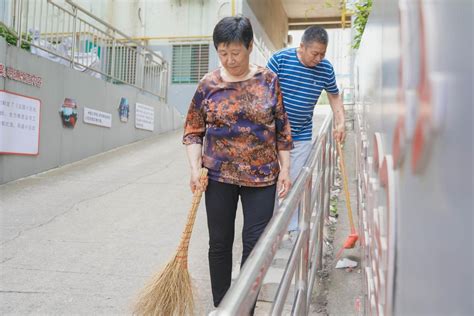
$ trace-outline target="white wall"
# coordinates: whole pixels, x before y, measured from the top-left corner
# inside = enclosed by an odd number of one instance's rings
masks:
[[[207,0],[110,0],[103,0],[99,1],[91,0],[76,0],[75,3],[102,19],[103,19],[121,31],[132,37],[158,37],[163,41],[167,41],[174,37],[207,36],[211,34],[214,26],[218,20],[218,13],[227,15],[231,14],[224,11],[231,8],[221,1]],[[65,7],[68,6],[64,0],[55,1]],[[156,44],[154,41],[149,44]]]
[[[12,1],[10,0],[0,0],[0,21],[2,22],[9,27],[11,27],[12,19],[11,13],[12,7]]]
[[[247,1],[243,1],[239,13],[249,18],[251,22],[254,33],[254,47],[253,51],[251,55],[251,63],[262,66],[266,66],[268,60],[272,53],[276,51],[276,50],[263,28],[247,3]]]
[[[145,6],[146,12],[145,36],[156,37],[168,37],[176,36],[181,37],[186,36],[207,36],[212,35],[213,28],[218,21],[218,10],[219,6],[218,1],[210,0],[204,0],[200,1],[192,0],[181,0],[182,5],[176,4],[179,0],[159,0],[161,1],[146,2]]]

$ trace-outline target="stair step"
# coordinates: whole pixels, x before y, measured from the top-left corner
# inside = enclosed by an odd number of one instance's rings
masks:
[[[259,296],[258,300],[260,301],[273,302],[275,298],[282,277],[284,272],[284,268],[276,268],[272,266],[268,270],[263,283]],[[286,304],[293,304],[295,294],[294,285],[291,285],[287,295]]]

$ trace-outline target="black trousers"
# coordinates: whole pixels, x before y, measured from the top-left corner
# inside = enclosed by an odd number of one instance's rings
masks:
[[[208,186],[205,194],[205,198],[208,226],[210,239],[209,242],[209,261],[212,291],[214,306],[217,307],[225,295],[231,284],[232,262],[232,253],[234,238],[236,212],[239,197],[240,195],[242,205],[244,222],[242,234],[243,250],[241,265],[243,265],[273,215],[275,201],[276,185],[264,187],[248,187],[230,184],[209,180]]]

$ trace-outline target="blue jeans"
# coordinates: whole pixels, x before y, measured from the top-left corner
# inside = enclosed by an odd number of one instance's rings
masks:
[[[291,150],[290,155],[290,177],[293,184],[296,179],[304,165],[310,153],[312,146],[312,141],[294,141],[294,149]],[[294,214],[292,218],[288,227],[288,231],[294,231],[298,230],[299,207],[298,210]]]

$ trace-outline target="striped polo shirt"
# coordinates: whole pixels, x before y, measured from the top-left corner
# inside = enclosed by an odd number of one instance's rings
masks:
[[[298,60],[296,48],[288,48],[275,53],[270,59],[267,65],[268,68],[278,75],[279,80],[283,97],[283,103],[289,118],[293,141],[312,140],[312,119],[314,108],[323,89],[332,94],[338,94],[339,90],[336,84],[335,76],[333,67],[329,61],[324,59],[314,67],[306,67]]]

